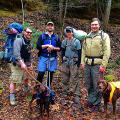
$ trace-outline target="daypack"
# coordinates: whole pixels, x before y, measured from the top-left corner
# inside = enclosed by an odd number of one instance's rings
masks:
[[[3,59],[8,62],[14,62],[15,60],[15,58],[13,54],[13,48],[14,40],[15,40],[17,35],[21,33],[23,30],[23,26],[19,23],[14,22],[10,24],[9,24],[7,28],[7,30],[6,28],[3,32],[7,35],[7,39],[4,46],[3,45],[4,50],[4,54]],[[9,34],[8,30],[10,29],[13,29],[13,33]]]

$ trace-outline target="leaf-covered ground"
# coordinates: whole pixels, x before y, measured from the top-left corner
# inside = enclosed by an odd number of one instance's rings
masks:
[[[82,82],[83,79],[81,74],[80,76],[81,88],[81,104],[84,109],[85,110],[81,111],[71,106],[72,104],[72,97],[70,96],[63,97],[62,92],[62,87],[61,80],[62,82],[61,75],[61,74],[58,70],[55,75],[54,78],[52,86],[56,93],[56,101],[55,105],[51,105],[50,108],[50,115],[49,120],[103,120],[105,119],[105,115],[104,112],[93,112],[88,108],[86,106],[86,93],[84,90],[85,88]],[[34,111],[30,111],[29,108],[29,103],[28,98],[27,100],[25,96],[22,96],[23,92],[24,91],[21,91],[17,92],[17,101],[18,101],[16,106],[11,106],[9,103],[9,82],[10,70],[8,66],[8,65],[2,63],[0,66],[0,80],[2,80],[4,85],[4,88],[2,96],[1,94],[0,103],[4,104],[3,105],[0,109],[0,119],[5,120],[41,120],[41,118],[36,104],[34,102],[32,106],[33,110]],[[119,120],[120,118],[120,99],[117,103],[117,119]],[[112,108],[110,105],[109,110],[109,115],[107,119],[108,120],[112,120]],[[46,118],[48,117],[44,117],[44,120],[48,119]]]

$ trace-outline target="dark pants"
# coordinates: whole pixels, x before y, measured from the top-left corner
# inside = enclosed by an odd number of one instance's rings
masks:
[[[47,77],[47,86],[49,86],[50,88],[52,81],[54,72],[51,71],[51,72],[46,71],[48,72]],[[45,72],[39,72],[37,78],[38,81],[42,83],[43,81],[44,76]],[[49,82],[50,82],[50,83],[49,84]]]
[[[85,84],[88,91],[88,102],[94,105],[100,105],[101,101],[101,95],[98,89],[97,83],[99,79],[101,73],[99,71],[99,67],[101,66],[97,65],[92,66],[90,65],[86,65],[85,68]]]

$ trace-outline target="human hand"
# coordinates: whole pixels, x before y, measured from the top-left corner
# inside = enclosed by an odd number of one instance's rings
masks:
[[[81,64],[80,67],[83,71],[85,67],[85,65],[83,64]]]
[[[24,60],[19,60],[20,65],[21,69],[22,69],[26,70],[27,68],[27,67],[23,61]]]
[[[50,52],[53,50],[54,50],[54,46],[52,45],[48,45],[47,49],[49,53]]]
[[[99,71],[99,72],[104,73],[106,70],[107,69],[103,66],[100,66]]]

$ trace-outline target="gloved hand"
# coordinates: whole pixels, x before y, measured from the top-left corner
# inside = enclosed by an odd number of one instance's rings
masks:
[[[20,65],[21,69],[25,69],[26,71],[27,67],[23,61],[24,60],[19,60]]]
[[[100,66],[99,71],[99,72],[104,73],[106,70],[107,69],[103,66]]]

